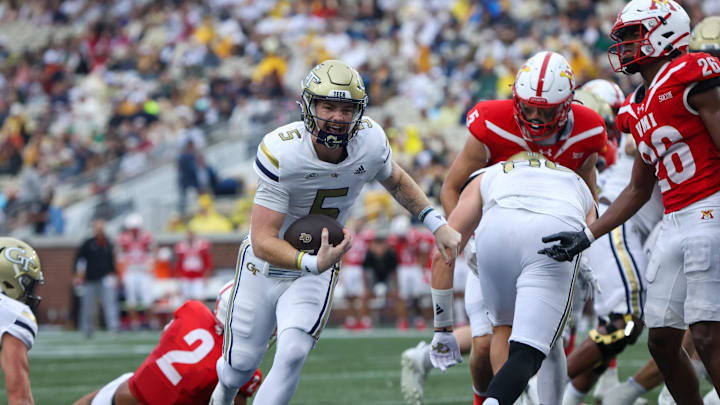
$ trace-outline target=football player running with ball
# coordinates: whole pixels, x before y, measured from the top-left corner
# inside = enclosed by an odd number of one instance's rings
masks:
[[[35,250],[26,243],[10,237],[1,237],[0,242],[0,309],[0,363],[5,380],[5,387],[7,391],[7,400],[9,405],[34,405],[30,384],[28,352],[32,347],[37,333],[37,322],[33,312],[34,307],[39,303],[40,299],[34,292],[36,285],[43,282],[40,260]]]
[[[240,248],[231,305],[226,324],[223,361],[218,364],[219,381],[210,404],[230,404],[238,388],[250,378],[265,353],[268,339],[277,325],[277,348],[272,368],[257,394],[256,402],[260,404],[287,404],[295,392],[304,362],[326,323],[332,304],[333,291],[338,279],[337,263],[351,246],[352,237],[346,229],[343,241],[335,246],[329,246],[327,230],[323,230],[321,247],[316,254],[309,254],[296,249],[283,239],[284,232],[293,221],[308,214],[322,214],[336,219],[343,225],[347,219],[352,205],[366,183],[378,180],[398,202],[421,220],[435,235],[437,247],[448,262],[456,257],[460,236],[432,206],[420,188],[400,166],[393,162],[389,143],[384,131],[377,122],[363,115],[368,100],[360,73],[342,61],[327,60],[314,67],[304,80],[300,102],[303,121],[294,122],[267,133],[259,145],[254,165],[259,181],[251,214],[250,233]]]
[[[646,274],[648,283],[645,322],[649,330],[648,346],[672,395],[679,404],[702,404],[697,379],[686,353],[681,347],[684,330],[689,326],[698,352],[716,388],[720,387],[720,305],[717,293],[720,285],[720,203],[720,60],[704,52],[687,53],[690,36],[690,18],[679,4],[671,0],[664,1],[632,0],[619,14],[610,36],[617,42],[609,48],[609,57],[614,69],[627,74],[641,73],[644,83],[627,98],[618,115],[618,128],[632,134],[638,146],[630,183],[596,222],[582,231],[556,234],[542,239],[546,242],[559,241],[557,245],[547,247],[542,252],[558,260],[570,260],[595,240],[626,221],[649,199],[656,181],[661,189],[665,211],[658,240],[650,258]]]

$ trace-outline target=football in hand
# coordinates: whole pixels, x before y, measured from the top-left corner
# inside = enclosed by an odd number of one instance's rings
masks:
[[[321,234],[323,228],[327,228],[329,233],[329,243],[333,246],[337,245],[344,239],[343,227],[339,222],[332,218],[324,215],[311,214],[298,219],[287,228],[284,235],[284,239],[297,249],[312,254],[317,254],[321,244]]]

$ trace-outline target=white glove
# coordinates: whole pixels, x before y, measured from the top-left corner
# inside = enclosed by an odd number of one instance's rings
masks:
[[[451,367],[462,362],[462,357],[459,350],[459,346],[456,337],[450,332],[435,332],[431,344],[431,349],[429,354],[432,365],[444,372],[450,367]]]

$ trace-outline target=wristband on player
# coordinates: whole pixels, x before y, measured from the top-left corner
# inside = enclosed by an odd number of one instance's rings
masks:
[[[318,260],[316,255],[312,255],[302,251],[298,251],[296,255],[296,264],[298,269],[304,273],[319,274],[318,264]]]
[[[439,228],[447,223],[447,221],[443,215],[438,214],[432,206],[429,206],[424,209],[421,212],[418,216],[418,218],[433,234]]]
[[[593,243],[596,239],[592,232],[590,231],[589,227],[585,227],[584,229],[584,233],[585,233],[590,243]]]
[[[453,298],[454,292],[452,288],[443,290],[431,288],[431,292],[434,312],[434,329],[452,327],[453,325]]]

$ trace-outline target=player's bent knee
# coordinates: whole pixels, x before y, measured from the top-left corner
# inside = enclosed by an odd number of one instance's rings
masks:
[[[490,336],[492,335],[484,335],[486,336],[474,337],[472,345],[473,353],[472,351],[473,356],[485,358],[490,356],[491,341]]]
[[[314,338],[303,331],[299,329],[292,328],[284,331],[281,334],[278,338],[276,359],[280,360],[292,366],[304,363],[304,362],[308,355],[314,344]]]
[[[529,378],[537,372],[546,356],[543,352],[529,345],[515,341],[510,341],[509,348],[509,362],[511,358],[515,362],[529,366],[532,373],[527,377]]]
[[[720,333],[716,330],[717,326],[714,327],[710,324],[718,324],[716,323],[701,322],[692,325],[691,327],[692,339],[698,352],[703,353],[710,351],[714,349],[717,350],[716,346],[717,344],[716,337],[720,337]]]
[[[240,370],[232,367],[221,357],[216,364],[216,368],[219,380],[224,386],[236,389],[240,388],[252,378],[255,373],[256,368],[254,367],[249,370]]]

